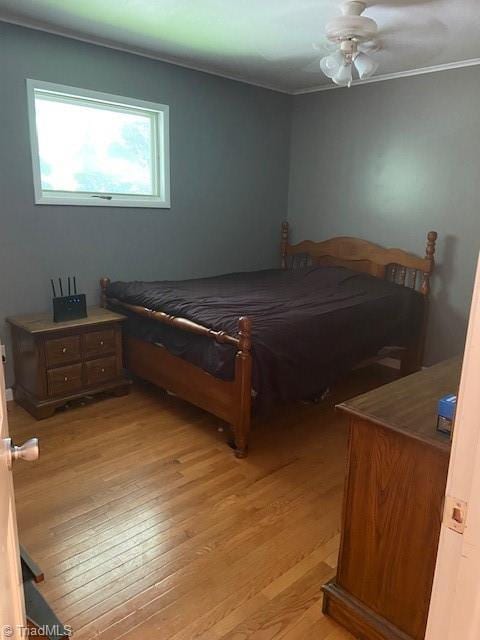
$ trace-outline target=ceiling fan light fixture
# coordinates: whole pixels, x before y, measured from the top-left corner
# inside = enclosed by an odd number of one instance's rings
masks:
[[[330,21],[326,27],[327,38],[339,46],[338,51],[323,58],[320,62],[320,67],[324,74],[340,86],[351,86],[353,77],[354,66],[361,80],[368,78],[376,72],[378,64],[366,54],[358,50],[359,43],[373,41],[378,32],[377,23],[372,19],[362,15],[367,6],[366,2],[359,0],[350,0],[342,4],[342,15]]]
[[[325,75],[331,79],[339,72],[340,68],[345,63],[344,57],[341,51],[339,50],[325,57],[320,60],[320,67],[322,71]]]
[[[348,63],[342,65],[336,75],[332,77],[333,82],[339,86],[346,87],[350,87],[352,83],[353,79],[352,68],[352,63]]]
[[[377,71],[379,64],[365,53],[359,52],[354,59],[354,64],[357,71],[359,75],[360,79],[366,79],[370,77]]]

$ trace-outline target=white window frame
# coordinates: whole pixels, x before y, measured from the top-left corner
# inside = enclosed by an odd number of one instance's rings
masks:
[[[169,106],[165,105],[79,88],[31,79],[27,79],[27,95],[32,161],[35,205],[69,205],[108,207],[171,208],[170,193]],[[35,95],[36,90],[58,96],[68,102],[68,98],[85,99],[105,104],[107,108],[121,107],[123,112],[129,108],[137,114],[139,110],[148,112],[153,118],[156,140],[154,160],[154,182],[158,189],[158,194],[150,195],[94,193],[90,192],[47,191],[42,189],[41,178],[39,149],[36,124]]]

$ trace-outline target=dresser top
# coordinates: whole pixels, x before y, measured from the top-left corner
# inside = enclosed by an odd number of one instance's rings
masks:
[[[87,309],[88,317],[70,321],[60,322],[53,322],[52,317],[52,313],[45,313],[31,314],[20,316],[8,317],[7,322],[32,334],[55,332],[60,330],[86,326],[96,324],[124,321],[125,316],[100,307],[90,307]]]
[[[451,446],[449,436],[438,432],[436,428],[438,400],[445,395],[452,393],[457,394],[460,380],[462,359],[458,357],[440,363],[419,372],[403,378],[341,403],[337,408],[345,412],[410,436],[449,452]]]

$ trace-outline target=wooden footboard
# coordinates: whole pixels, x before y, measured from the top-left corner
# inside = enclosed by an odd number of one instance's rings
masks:
[[[235,446],[234,451],[236,456],[241,458],[246,456],[248,448],[248,439],[251,423],[251,389],[252,385],[251,322],[248,317],[239,317],[239,331],[235,337],[220,331],[215,331],[186,319],[132,305],[107,297],[108,277],[100,280],[102,306],[111,306],[124,309],[185,331],[208,337],[220,343],[232,344],[237,350],[235,360],[235,375],[232,381],[221,380],[179,357],[175,356],[163,347],[140,340],[126,335],[124,352],[128,370],[134,375],[169,391],[226,421],[232,428]]]

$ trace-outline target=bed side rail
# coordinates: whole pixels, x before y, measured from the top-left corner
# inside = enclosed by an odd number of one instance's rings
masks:
[[[184,331],[211,338],[221,344],[229,344],[233,346],[238,350],[245,352],[250,351],[251,345],[251,320],[245,316],[239,317],[239,329],[238,336],[232,336],[223,331],[217,331],[182,317],[178,317],[159,311],[152,310],[141,306],[132,305],[107,296],[107,289],[110,282],[109,278],[104,277],[100,279],[101,295],[101,306],[105,308],[110,305],[123,308],[138,315],[149,318]]]

